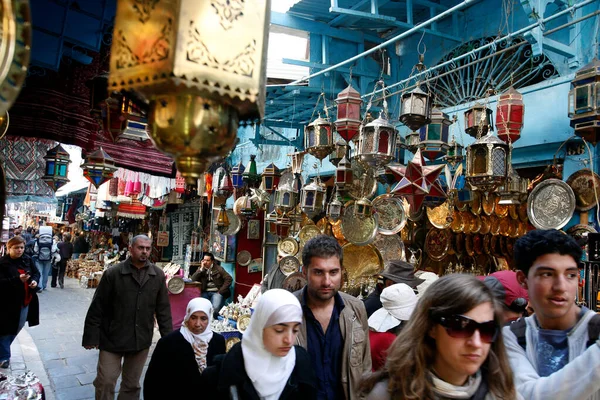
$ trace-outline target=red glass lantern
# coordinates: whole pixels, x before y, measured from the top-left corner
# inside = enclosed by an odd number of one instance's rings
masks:
[[[286,217],[288,216],[282,215],[284,216],[280,216],[277,218],[276,227],[276,233],[280,238],[284,238],[289,236],[290,229],[291,223],[290,218]]]
[[[523,126],[524,118],[524,106],[523,97],[517,90],[512,87],[510,87],[507,91],[501,94],[499,98],[496,110],[496,124],[497,134],[500,139],[507,143],[513,143],[519,139],[521,134],[521,130]]]
[[[344,189],[348,188],[352,185],[353,179],[353,173],[351,163],[345,156],[339,161],[336,171],[335,184],[339,191],[343,191]]]
[[[335,124],[337,131],[343,139],[349,142],[359,133],[359,129],[361,122],[360,113],[360,109],[363,102],[358,91],[356,91],[350,84],[347,88],[340,92],[335,100],[337,107],[337,117]]]
[[[277,188],[281,174],[279,168],[273,163],[272,163],[266,167],[263,172],[262,177],[262,186],[265,191],[271,193]]]
[[[465,130],[466,133],[475,138],[486,136],[489,130],[493,130],[492,121],[492,110],[481,104],[476,103],[468,110],[464,112]]]

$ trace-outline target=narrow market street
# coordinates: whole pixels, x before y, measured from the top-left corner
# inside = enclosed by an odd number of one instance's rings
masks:
[[[17,373],[27,369],[35,373],[44,387],[47,400],[73,400],[94,398],[94,388],[91,382],[95,379],[98,350],[85,350],[81,345],[84,321],[87,310],[94,294],[95,289],[81,288],[77,279],[65,278],[65,289],[49,288],[39,295],[40,305],[40,325],[32,328],[27,327],[23,329],[11,347],[12,354],[9,372]],[[151,351],[159,337],[156,330]],[[116,387],[118,392],[120,379]]]

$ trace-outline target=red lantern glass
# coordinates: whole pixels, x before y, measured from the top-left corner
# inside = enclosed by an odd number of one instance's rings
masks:
[[[496,124],[497,134],[500,139],[507,143],[513,143],[519,139],[524,120],[524,108],[523,97],[517,90],[512,87],[510,87],[507,91],[501,94],[498,101],[496,112]]]
[[[476,103],[468,110],[464,112],[465,128],[465,132],[471,136],[477,138],[480,132],[482,137],[486,135],[491,128],[493,131],[492,120],[492,110],[481,104]]]
[[[335,183],[338,189],[338,190],[342,191],[346,188],[350,187],[353,181],[353,174],[351,164],[349,160],[344,156],[340,161],[336,169],[336,176]]]
[[[336,130],[345,141],[349,142],[358,134],[361,121],[360,114],[360,109],[363,102],[358,91],[356,91],[350,84],[347,88],[340,92],[335,100],[337,107],[337,118],[335,122]]]

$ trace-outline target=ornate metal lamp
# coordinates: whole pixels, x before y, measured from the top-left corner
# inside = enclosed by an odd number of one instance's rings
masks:
[[[46,161],[45,174],[41,177],[53,191],[57,191],[62,186],[69,182],[68,175],[68,165],[71,163],[69,153],[59,144],[48,151],[44,158]]]
[[[351,163],[348,159],[344,156],[337,165],[335,179],[335,184],[338,191],[343,191],[347,188],[351,187],[353,180],[353,173]]]
[[[489,134],[478,139],[472,144],[467,147],[467,165],[466,178],[473,190],[492,191],[505,183],[508,170],[510,163],[509,145],[492,134]]]
[[[306,185],[301,189],[300,200],[300,206],[303,212],[309,215],[316,215],[323,211],[324,207],[325,207],[326,191],[325,185],[323,185],[317,176],[310,184]]]
[[[581,137],[595,145],[598,141],[600,130],[600,60],[594,59],[593,61],[582,68],[575,74],[575,78],[571,82],[572,88],[569,93],[568,111],[568,115],[571,121],[570,124],[574,129],[576,135]]]
[[[328,155],[332,152],[334,147],[333,142],[333,124],[327,119],[321,118],[320,116],[304,128],[305,142],[305,148],[308,153],[320,160],[324,159]]]
[[[233,193],[235,188],[233,184],[232,180],[228,172],[223,168],[223,170],[220,181],[216,183],[219,185],[217,190],[214,195],[219,198],[226,199],[230,197]]]
[[[354,216],[358,218],[363,218],[370,217],[372,214],[372,207],[373,209],[372,202],[368,199],[364,197],[356,201],[354,208]]]
[[[245,170],[245,168],[240,159],[240,162],[236,165],[232,167],[231,174],[233,186],[237,189],[241,189],[244,185],[243,174]]]
[[[109,91],[133,90],[150,105],[149,117],[150,135],[158,148],[174,157],[178,169],[190,183],[194,183],[211,163],[219,160],[229,152],[235,143],[239,119],[252,120],[261,118],[264,110],[264,91],[267,39],[270,11],[270,1],[260,0],[209,2],[192,0],[170,1],[152,1],[125,0],[118,1],[110,63]]]
[[[226,210],[226,205],[223,203],[218,213],[216,227],[217,231],[223,234],[225,233],[230,225],[230,223]]]
[[[341,217],[343,205],[339,199],[337,195],[337,188],[332,195],[332,200],[328,203],[327,208],[326,215],[330,221],[330,222],[334,222],[338,221]]]
[[[295,208],[298,203],[298,197],[299,193],[297,188],[289,184],[285,184],[278,187],[275,192],[275,207],[278,211],[282,212],[286,212],[290,211]]]
[[[456,165],[460,164],[464,159],[464,147],[456,141],[454,137],[453,137],[449,144],[449,146],[446,154],[445,159],[452,167],[456,167]]]
[[[296,236],[302,228],[302,224],[306,215],[296,207],[291,212],[287,213],[287,215],[290,221],[289,236]]]
[[[275,209],[272,212],[267,214],[265,218],[266,228],[268,233],[275,235],[276,233],[276,224],[278,215]]]
[[[361,127],[359,137],[357,152],[357,156],[359,161],[364,164],[374,168],[378,168],[383,166],[393,160],[395,154],[397,138],[397,129],[386,118],[386,111],[384,106],[384,110],[379,118]]]
[[[415,131],[405,135],[405,141],[404,145],[407,150],[414,154],[419,149],[420,141],[420,133],[418,132],[413,132]]]
[[[347,155],[350,149],[349,145],[342,141],[337,141],[334,148],[333,152],[329,155],[329,161],[335,166],[337,166],[339,162],[343,157]]]
[[[337,118],[335,122],[335,126],[338,134],[348,143],[359,133],[359,129],[361,125],[360,109],[363,102],[359,93],[350,84],[347,88],[340,92],[335,100],[337,107]]]
[[[502,140],[508,143],[513,143],[519,139],[520,137],[524,121],[524,107],[523,96],[515,89],[511,86],[508,90],[500,95],[497,105],[496,112],[496,124],[497,136]]]
[[[282,238],[288,237],[290,233],[290,228],[291,224],[290,219],[284,214],[282,215],[277,217],[276,226],[276,235]]]
[[[448,143],[449,127],[453,122],[447,114],[436,108],[431,113],[431,122],[420,129],[420,144],[421,152],[426,159],[433,161],[441,157],[446,154],[449,147]]]
[[[431,104],[430,106],[431,96],[420,89],[420,85],[417,81],[416,88],[411,91],[412,92],[404,93],[401,97],[401,110],[399,118],[403,124],[413,131],[417,131],[423,126],[430,122]]]
[[[113,177],[114,172],[118,169],[115,165],[114,160],[101,148],[86,156],[85,162],[81,166],[85,178],[89,181],[97,188],[105,182],[109,180]]]
[[[521,204],[521,198],[523,193],[527,193],[528,180],[520,177],[512,167],[511,167],[506,179],[505,184],[498,189],[500,197],[499,204],[507,205],[514,204]]]
[[[493,130],[492,119],[492,110],[481,104],[476,103],[468,110],[464,112],[465,128],[465,132],[471,136],[476,138],[479,136],[485,136],[489,131]]]
[[[279,181],[281,175],[280,170],[273,162],[265,168],[262,174],[262,185],[263,189],[269,193],[273,193],[273,191],[278,187]]]
[[[244,171],[242,175],[242,179],[245,184],[249,187],[255,187],[259,184],[261,180],[261,176],[257,172],[257,167],[255,159],[257,155],[250,155],[250,162],[248,166]]]
[[[292,162],[291,169],[292,167],[292,173],[295,174],[301,174],[302,170],[303,162],[306,152],[295,152],[291,154],[290,155]]]

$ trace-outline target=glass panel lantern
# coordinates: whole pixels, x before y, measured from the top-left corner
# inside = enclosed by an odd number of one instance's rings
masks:
[[[324,159],[328,155],[332,152],[334,147],[333,140],[333,131],[334,133],[333,125],[329,120],[319,117],[304,128],[305,142],[305,148],[308,153],[320,160]]]
[[[514,204],[521,204],[521,198],[522,184],[524,180],[510,167],[510,171],[507,177],[505,184],[498,189],[500,196],[499,204],[507,205]]]
[[[327,205],[327,209],[326,214],[330,222],[335,222],[339,220],[341,216],[343,204],[342,203],[339,199],[337,195],[337,191],[333,194],[331,202]]]
[[[496,110],[496,124],[497,136],[502,140],[508,143],[513,143],[519,139],[523,125],[524,119],[524,106],[523,97],[517,90],[512,87],[510,87],[507,91],[501,94],[499,98]]]
[[[397,129],[386,119],[380,116],[379,118],[361,127],[357,151],[358,160],[362,163],[371,167],[377,168],[382,167],[394,159],[397,137]]]
[[[245,168],[241,161],[238,164],[232,167],[231,174],[233,186],[238,189],[243,187],[244,186],[243,175]]]
[[[97,188],[105,182],[109,180],[113,177],[114,172],[118,169],[115,165],[114,160],[101,148],[86,156],[86,161],[81,165],[84,177],[89,181]]]
[[[445,159],[452,167],[455,167],[464,160],[464,147],[456,141],[453,137],[449,145]]]
[[[430,122],[431,104],[430,106],[431,98],[429,94],[422,91],[419,86],[419,82],[417,82],[417,87],[413,90],[411,92],[405,93],[401,96],[401,110],[399,120],[406,126],[413,131],[417,131],[423,126]]]
[[[572,82],[572,88],[569,93],[569,106],[568,115],[570,119],[570,124],[574,129],[576,135],[581,137],[595,145],[598,141],[600,130],[600,62],[597,58],[592,61],[577,72]]]
[[[368,199],[364,197],[356,201],[356,202],[354,206],[354,216],[358,218],[363,218],[370,217],[372,214],[372,207],[373,209],[372,202]]]
[[[335,166],[337,166],[339,162],[342,158],[348,154],[350,147],[349,145],[342,141],[339,141],[335,143],[335,147],[333,152],[331,153],[329,157],[329,161]]]
[[[293,175],[294,174],[300,174],[302,171],[303,162],[306,152],[295,152],[291,154],[292,164],[291,166]]]
[[[405,138],[405,146],[407,150],[414,154],[417,150],[419,148],[420,142],[420,134],[417,132],[412,132],[408,134],[407,134]]]
[[[274,235],[276,234],[276,224],[278,215],[276,210],[273,210],[272,212],[266,215],[265,220],[267,232]]]
[[[257,155],[250,155],[250,162],[248,168],[246,168],[242,175],[242,180],[246,183],[248,187],[256,187],[260,183],[261,179],[260,175],[257,172],[257,168],[255,159]]]
[[[289,218],[284,214],[285,215],[279,216],[278,217],[276,223],[276,235],[280,237],[281,238],[285,238],[289,236],[291,223]]]
[[[309,184],[304,186],[301,191],[300,200],[300,206],[303,212],[309,215],[316,215],[323,211],[325,203],[326,193],[325,185],[321,183],[319,178],[317,177]]]
[[[220,178],[220,182],[216,182],[218,185],[216,193],[215,191],[215,196],[222,199],[227,199],[233,194],[234,188],[232,180],[230,174],[223,168],[222,174]]]
[[[476,138],[480,136],[485,136],[489,131],[493,130],[492,119],[492,110],[481,104],[476,103],[468,110],[464,112],[465,132],[471,136]]]
[[[345,156],[340,161],[336,169],[336,173],[335,180],[336,187],[340,192],[352,186],[353,180],[353,173],[351,163]]]
[[[467,167],[466,178],[473,190],[478,190],[490,192],[505,183],[510,158],[509,155],[509,145],[504,142],[495,136],[488,134],[467,147]]]
[[[298,203],[298,189],[289,184],[285,184],[278,187],[275,192],[275,208],[281,212],[287,212],[292,210]]]
[[[216,227],[217,231],[223,234],[225,233],[230,225],[230,222],[227,215],[226,208],[225,204],[223,203],[218,213]]]
[[[445,155],[448,149],[448,143],[449,127],[452,123],[452,121],[447,114],[436,108],[431,113],[431,122],[420,129],[420,142],[419,146],[424,157],[431,161],[433,161]]]
[[[250,218],[256,216],[257,207],[256,206],[252,199],[252,197],[250,191],[248,191],[245,197],[245,199],[240,210],[240,214],[246,217],[246,218]]]
[[[262,176],[262,185],[263,189],[269,193],[273,193],[279,183],[279,181],[281,174],[279,169],[274,163],[270,163],[264,170]]]
[[[335,126],[338,134],[347,142],[349,142],[358,134],[361,123],[360,113],[360,109],[363,102],[359,93],[350,84],[347,88],[340,92],[335,100],[337,107],[337,118],[335,122]]]
[[[68,173],[68,166],[71,161],[69,154],[59,143],[57,146],[49,150],[44,158],[46,162],[45,174],[41,177],[53,191],[57,190],[69,181],[67,177]]]

